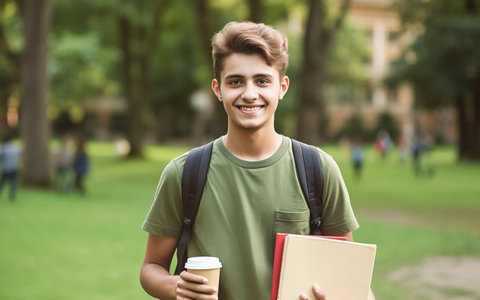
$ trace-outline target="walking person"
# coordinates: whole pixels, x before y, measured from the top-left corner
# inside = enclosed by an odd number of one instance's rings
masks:
[[[70,147],[70,139],[68,136],[64,136],[61,140],[59,148],[55,154],[54,158],[55,164],[55,174],[54,181],[56,190],[61,193],[65,193],[69,191],[71,187],[72,179],[72,167],[74,155],[73,151]]]
[[[9,199],[12,204],[15,200],[16,192],[18,180],[18,170],[19,172],[18,162],[21,152],[20,148],[12,141],[13,137],[9,133],[3,138],[3,142],[0,151],[1,166],[0,185],[0,196],[4,186],[6,182],[10,185],[9,194]]]
[[[352,145],[352,158],[353,164],[354,174],[357,179],[361,178],[363,166],[364,164],[364,149],[363,142],[361,138],[355,138]]]
[[[77,141],[76,150],[74,156],[73,166],[75,175],[75,189],[84,197],[86,193],[85,186],[85,179],[89,171],[89,157],[86,151],[86,143],[84,139],[80,139]]]

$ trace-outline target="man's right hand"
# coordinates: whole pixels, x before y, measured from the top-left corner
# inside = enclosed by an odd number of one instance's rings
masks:
[[[208,280],[204,277],[200,276],[184,271],[180,274],[180,278],[177,283],[176,294],[176,299],[179,300],[189,299],[208,300],[214,300],[218,299],[218,291],[216,287],[210,286],[208,284]]]

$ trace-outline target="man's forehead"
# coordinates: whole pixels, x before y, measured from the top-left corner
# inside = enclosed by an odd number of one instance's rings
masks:
[[[236,53],[232,53],[224,59],[222,69],[220,73],[220,78],[224,80],[230,78],[257,78],[261,77],[266,78],[279,78],[279,73],[277,69],[273,66],[268,64],[260,54],[252,54]]]

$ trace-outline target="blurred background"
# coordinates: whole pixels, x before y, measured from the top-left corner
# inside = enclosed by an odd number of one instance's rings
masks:
[[[130,0],[78,1],[56,0],[0,0],[0,135],[2,139],[2,179],[0,183],[0,299],[113,299],[147,299],[136,280],[143,253],[146,235],[139,228],[149,208],[160,172],[171,158],[226,133],[226,114],[209,88],[212,77],[210,37],[230,21],[252,21],[270,24],[288,36],[290,61],[287,73],[291,80],[290,90],[279,106],[275,121],[278,132],[319,146],[331,153],[342,168],[361,227],[357,240],[379,245],[373,287],[380,299],[480,299],[478,284],[480,237],[478,226],[480,186],[480,0],[301,0]],[[433,265],[440,266],[433,277],[421,273]],[[466,279],[461,274],[476,274]]]

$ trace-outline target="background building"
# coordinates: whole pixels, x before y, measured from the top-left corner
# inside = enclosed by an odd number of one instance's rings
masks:
[[[328,128],[329,134],[334,135],[338,132],[349,118],[355,113],[360,113],[367,127],[374,128],[381,113],[390,113],[396,121],[403,139],[408,143],[412,141],[416,134],[426,134],[446,142],[454,142],[456,138],[456,131],[455,114],[453,109],[445,109],[434,111],[425,111],[414,108],[414,93],[411,87],[406,83],[394,89],[387,88],[383,82],[385,77],[388,73],[391,62],[398,58],[404,50],[415,38],[415,33],[411,31],[403,32],[401,26],[401,21],[397,13],[391,6],[391,0],[353,0],[348,15],[349,22],[355,27],[365,32],[371,46],[371,58],[366,71],[369,77],[371,90],[368,96],[369,100],[359,105],[335,104],[328,106],[331,117]]]

